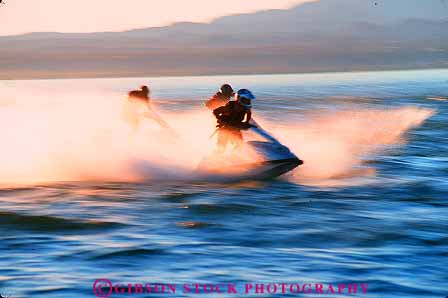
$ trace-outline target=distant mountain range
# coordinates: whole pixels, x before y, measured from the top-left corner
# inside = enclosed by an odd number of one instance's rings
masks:
[[[427,68],[448,68],[448,4],[441,0],[322,0],[302,4],[287,10],[272,10],[222,17],[208,24],[196,23],[178,23],[164,27],[139,29],[123,32],[85,33],[54,33],[50,32],[0,37],[0,79],[35,78],[140,76],[276,73]]]

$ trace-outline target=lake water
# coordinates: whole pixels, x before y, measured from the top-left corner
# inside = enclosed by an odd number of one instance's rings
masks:
[[[98,278],[108,279],[114,284],[142,283],[175,285],[177,293],[117,294],[114,289],[111,297],[389,297],[442,298],[448,294],[448,70],[282,75],[15,81],[0,81],[1,164],[0,183],[0,294],[6,297],[95,297],[92,285]],[[213,120],[202,103],[225,81],[237,88],[250,88],[255,94],[254,117],[305,161],[305,165],[282,178],[264,182],[244,181],[229,183],[194,179],[189,175],[205,151],[213,147]],[[119,115],[123,94],[142,84],[150,84],[156,109],[183,137],[182,145],[170,143],[156,125],[146,120],[137,134],[131,136]],[[183,293],[183,284],[236,284],[237,293],[213,294]],[[292,293],[288,287],[285,293],[255,293],[255,284],[283,284],[311,285],[313,293]],[[358,284],[357,294],[337,293],[337,284]],[[323,284],[324,294],[315,293],[315,284]],[[254,289],[245,294],[245,284],[252,284]],[[103,281],[101,291],[108,293],[107,282]],[[360,284],[369,285],[364,295]],[[335,295],[328,289],[330,284],[336,289]]]

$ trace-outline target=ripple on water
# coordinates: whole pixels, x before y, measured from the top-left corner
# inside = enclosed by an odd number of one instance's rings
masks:
[[[40,231],[53,232],[75,231],[84,230],[82,231],[96,230],[100,230],[116,228],[121,226],[121,224],[109,222],[105,222],[93,220],[83,220],[69,219],[46,215],[27,215],[10,212],[1,211],[0,214],[0,222],[2,229],[7,227],[11,229]]]

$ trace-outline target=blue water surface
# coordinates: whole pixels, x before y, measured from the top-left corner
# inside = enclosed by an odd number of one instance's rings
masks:
[[[176,284],[179,290],[176,294],[114,294],[110,297],[370,297],[442,298],[448,295],[448,101],[448,70],[420,70],[383,72],[274,75],[65,80],[3,81],[3,86],[22,85],[43,90],[58,89],[88,90],[118,94],[143,83],[151,84],[154,98],[160,98],[160,108],[173,111],[197,108],[224,82],[230,82],[237,88],[250,88],[257,94],[256,111],[266,119],[299,119],[309,111],[321,110],[332,111],[348,105],[368,108],[389,109],[401,106],[412,106],[432,109],[437,112],[421,125],[406,134],[407,141],[399,150],[385,151],[369,158],[369,162],[377,171],[371,183],[327,187],[302,185],[282,179],[260,182],[245,181],[229,184],[194,182],[121,183],[117,182],[65,182],[0,189],[0,294],[14,298],[27,297],[66,298],[95,297],[91,286],[97,278],[106,278],[115,283],[141,283]],[[333,284],[368,284],[367,294],[323,294],[286,293],[247,295],[243,291],[245,283]],[[242,290],[238,294],[200,295],[181,293],[182,285],[197,283],[235,283]]]

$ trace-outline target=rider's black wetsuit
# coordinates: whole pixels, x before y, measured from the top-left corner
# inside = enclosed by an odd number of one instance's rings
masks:
[[[220,150],[224,150],[228,142],[233,142],[236,146],[240,146],[243,140],[241,130],[250,128],[249,122],[251,118],[251,110],[242,106],[236,101],[230,101],[224,106],[217,108],[213,112],[218,121],[218,147]]]

